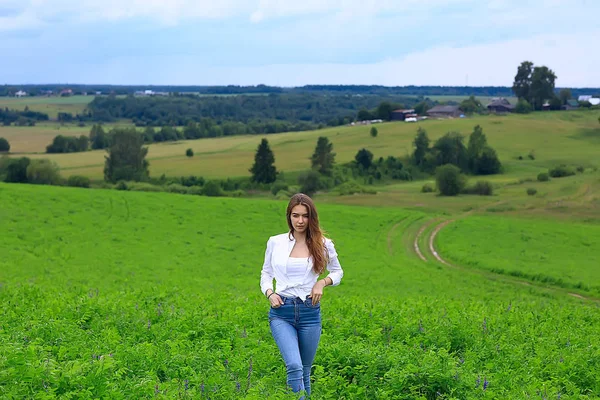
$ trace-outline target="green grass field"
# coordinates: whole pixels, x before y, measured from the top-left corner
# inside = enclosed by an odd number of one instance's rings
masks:
[[[285,392],[285,369],[267,326],[268,303],[261,294],[258,283],[267,237],[285,230],[285,202],[80,189],[0,184],[0,219],[2,223],[0,270],[0,397],[150,398],[275,399],[297,398]],[[596,304],[534,285],[524,286],[417,259],[406,236],[430,217],[425,213],[394,208],[373,208],[320,204],[321,223],[335,241],[346,276],[339,287],[327,288],[323,302],[323,333],[314,368],[313,397],[330,399],[415,398],[431,399],[534,398],[596,398],[600,393],[597,377],[600,372],[600,318]],[[571,258],[580,261],[582,272],[573,271],[575,281],[592,275],[589,253],[573,252]],[[481,255],[496,245],[493,241],[480,239]],[[563,239],[556,235],[547,238],[549,247]],[[440,239],[454,242],[454,234]]]
[[[598,166],[596,145],[600,143],[600,129],[597,112],[575,111],[576,112],[535,113],[530,115],[488,116],[450,120],[432,120],[416,124],[400,123],[389,123],[377,125],[379,134],[375,139],[369,136],[370,126],[350,127],[341,127],[305,132],[293,132],[266,136],[275,155],[276,168],[288,172],[304,170],[310,167],[309,157],[313,153],[318,136],[327,136],[333,144],[337,162],[342,163],[352,160],[359,149],[364,147],[373,152],[375,157],[394,155],[402,157],[412,153],[412,144],[418,125],[426,129],[432,141],[449,131],[458,131],[468,137],[477,123],[482,126],[490,145],[496,149],[509,177],[529,177],[562,162],[570,163],[574,158],[583,166]],[[255,151],[263,135],[207,139],[149,145],[150,175],[158,176],[165,174],[169,176],[195,175],[210,178],[249,176],[248,170],[252,164]],[[55,125],[28,128],[6,127],[0,128],[0,136],[7,138],[11,144],[13,153],[42,152],[57,134],[71,134],[75,135],[89,133],[89,128],[70,128],[57,130]],[[60,165],[65,175],[78,174],[101,180],[105,151],[52,155],[33,155],[32,157],[48,157]],[[195,155],[192,159],[185,156],[186,148],[193,148]],[[535,153],[536,160],[528,160],[527,156],[532,149]],[[520,155],[526,160],[516,160]]]
[[[290,178],[307,168],[318,137],[329,136],[339,164],[353,159],[359,148],[368,148],[377,157],[408,155],[418,126],[425,128],[433,141],[450,130],[468,135],[478,123],[506,169],[502,175],[469,178],[489,180],[494,186],[493,196],[464,195],[448,198],[420,191],[426,180],[369,186],[378,193],[340,196],[333,192],[316,194],[322,225],[335,241],[346,276],[339,287],[327,288],[323,302],[323,334],[313,373],[315,399],[514,399],[529,398],[600,399],[600,316],[599,312],[600,192],[598,111],[578,111],[426,121],[418,124],[390,123],[377,125],[379,136],[370,138],[369,127],[344,127],[267,136],[278,168]],[[267,236],[285,231],[285,203],[265,194],[259,199],[212,198],[188,195],[0,184],[0,386],[0,398],[127,398],[296,399],[285,391],[285,369],[267,326],[267,304],[258,287]],[[247,176],[261,136],[245,136],[149,145],[150,175],[224,177]],[[9,137],[14,155],[56,160],[64,176],[76,174],[101,179],[105,151],[55,155],[39,154],[56,134],[86,134],[90,128],[60,127],[50,124],[28,128],[0,127],[0,136]],[[578,175],[538,183],[537,174],[561,163],[585,167]],[[187,159],[184,151],[191,146],[196,156]]]
[[[40,97],[23,97],[19,98],[11,97],[0,97],[0,107],[19,110],[24,110],[26,106],[32,111],[42,112],[48,114],[51,119],[56,119],[59,112],[66,112],[74,114],[81,113],[94,98],[94,96],[80,96],[58,97]]]

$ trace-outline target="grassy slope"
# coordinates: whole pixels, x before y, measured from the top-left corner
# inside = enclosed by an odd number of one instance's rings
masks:
[[[557,113],[537,113],[525,116],[513,115],[502,117],[493,116],[451,120],[427,121],[419,124],[391,123],[378,125],[379,134],[376,139],[369,136],[369,127],[340,127],[308,132],[294,132],[267,136],[274,152],[277,168],[286,172],[303,170],[309,168],[309,159],[319,136],[327,136],[333,142],[337,163],[351,161],[360,148],[365,147],[374,153],[375,157],[392,155],[405,156],[411,153],[413,140],[418,126],[425,127],[432,141],[449,131],[458,131],[467,136],[477,124],[482,126],[490,144],[496,149],[506,168],[508,180],[517,177],[529,177],[560,162],[577,162],[584,165],[597,165],[596,145],[600,143],[600,132],[596,112],[561,112]],[[150,145],[148,157],[151,165],[151,174],[157,176],[163,174],[170,176],[195,175],[218,178],[249,175],[248,169],[252,164],[257,145],[263,136],[242,136]],[[101,180],[105,151],[58,155],[38,155],[33,157],[48,157],[56,161],[63,169],[65,175],[80,174]],[[15,128],[10,128],[7,136],[0,127],[0,134],[16,141],[12,150],[18,152],[30,147],[20,144],[19,140],[27,142],[28,133],[17,139],[20,134]],[[47,143],[38,143],[41,152],[58,132],[36,127],[31,132],[45,131],[48,135]],[[531,150],[535,151],[536,160],[515,160],[519,156],[526,157]],[[185,157],[186,148],[192,148],[196,156],[191,159]]]
[[[20,397],[34,393],[74,394],[98,397],[150,397],[158,390],[164,398],[177,397],[178,392],[196,399],[206,390],[214,398],[286,398],[283,392],[285,371],[267,327],[267,304],[259,292],[258,279],[267,236],[285,230],[284,202],[238,199],[216,199],[158,193],[141,193],[0,184],[0,218],[3,222],[0,267],[0,320],[0,394]],[[341,286],[327,289],[323,304],[324,330],[315,365],[315,395],[319,398],[396,398],[435,397],[436,390],[454,398],[516,398],[542,390],[555,397],[600,394],[597,377],[600,372],[599,321],[596,310],[574,299],[507,284],[417,261],[403,249],[403,228],[425,215],[398,209],[375,209],[321,204],[320,211],[323,226],[334,239],[346,274]],[[484,378],[491,383],[485,392],[480,388]],[[186,379],[190,388],[183,393]]]

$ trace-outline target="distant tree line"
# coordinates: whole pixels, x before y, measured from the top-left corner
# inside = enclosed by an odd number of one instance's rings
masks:
[[[120,119],[131,119],[136,125],[155,126],[182,126],[191,121],[198,122],[204,118],[211,118],[217,126],[227,122],[241,122],[246,124],[247,133],[273,133],[283,131],[313,129],[319,126],[336,126],[353,121],[358,110],[376,107],[384,100],[414,104],[415,98],[384,98],[380,96],[348,96],[344,95],[328,96],[309,94],[271,94],[264,96],[213,96],[137,97],[131,96],[120,98],[115,96],[97,97],[89,104],[87,114],[82,116],[98,122],[110,122]]]
[[[3,125],[8,126],[14,123],[15,124],[21,126],[33,126],[36,122],[41,121],[45,121],[49,120],[48,114],[32,111],[27,107],[23,111],[17,110],[9,110],[8,108],[0,109],[0,121]]]
[[[39,85],[6,85],[0,86],[0,96],[14,95],[18,90],[25,90],[29,96],[45,95],[50,91],[57,95],[64,89],[71,89],[74,95],[86,93],[94,95],[97,91],[106,94],[125,95],[149,89],[158,92],[165,92],[175,94],[228,95],[247,94],[292,93],[328,94],[398,96],[437,96],[441,95],[456,96],[506,97],[512,95],[512,87],[492,86],[483,86],[479,87],[467,86],[394,86],[368,85],[308,85],[299,87],[287,88],[263,85],[240,86],[236,85],[216,86],[196,86],[152,85],[148,86],[132,85],[92,85],[78,84],[74,85],[56,84],[43,84]],[[574,97],[589,94],[600,95],[600,88],[571,88]]]

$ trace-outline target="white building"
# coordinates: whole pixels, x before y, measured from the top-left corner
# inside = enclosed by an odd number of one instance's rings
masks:
[[[20,90],[14,94],[16,95],[14,96],[19,97],[23,97],[27,95],[27,93],[21,90]]]

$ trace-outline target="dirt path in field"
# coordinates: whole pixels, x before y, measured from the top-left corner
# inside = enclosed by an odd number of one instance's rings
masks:
[[[445,260],[436,249],[434,245],[435,238],[442,229],[451,223],[456,222],[455,218],[450,220],[447,220],[438,224],[431,233],[429,237],[429,250],[436,260],[445,265],[454,268],[488,277],[492,276],[501,277],[503,280],[526,286],[534,286],[534,284],[529,281],[487,271],[470,269],[460,266],[454,265]],[[592,301],[596,302],[600,302],[599,298],[589,296],[585,296],[575,293],[570,292],[566,289],[555,287],[540,286],[540,288],[557,293],[564,293],[568,295],[579,299]],[[420,249],[418,254],[421,254]]]

